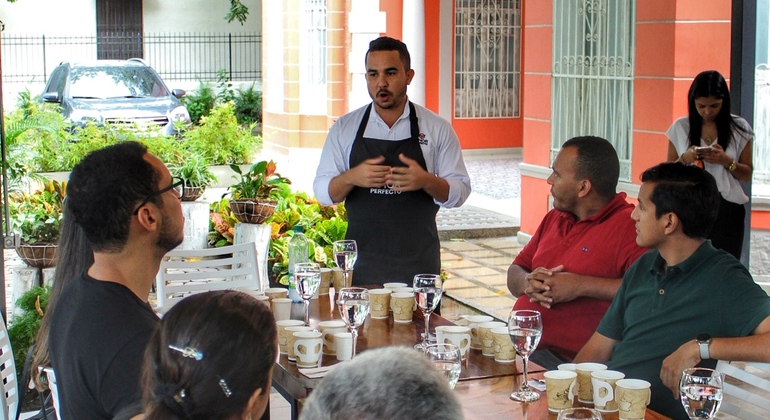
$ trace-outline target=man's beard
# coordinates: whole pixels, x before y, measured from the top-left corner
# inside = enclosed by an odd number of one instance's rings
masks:
[[[158,248],[162,250],[164,254],[167,252],[172,250],[178,246],[182,243],[184,239],[184,235],[177,236],[176,230],[177,229],[167,222],[169,218],[164,216],[164,223],[161,228],[158,240],[156,244]]]

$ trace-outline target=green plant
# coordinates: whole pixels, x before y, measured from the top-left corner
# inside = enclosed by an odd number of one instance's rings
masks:
[[[12,216],[12,227],[14,231],[19,232],[21,241],[25,244],[46,243],[54,243],[58,241],[60,232],[60,224],[62,217],[62,205],[66,192],[66,182],[46,181],[42,189],[32,194],[18,193],[9,196],[9,205]]]
[[[28,349],[33,343],[40,326],[43,316],[47,308],[50,294],[50,288],[37,286],[24,293],[15,303],[17,308],[21,310],[21,315],[13,315],[8,329],[8,333],[13,351],[17,371],[20,371],[24,366],[25,361]]]
[[[262,92],[256,89],[254,83],[251,86],[245,89],[240,89],[236,91],[233,101],[235,105],[235,114],[239,123],[249,125],[262,122]]]
[[[171,166],[170,169],[172,176],[178,177],[184,180],[187,187],[207,187],[217,181],[216,177],[209,168],[209,162],[202,156],[195,154],[187,154],[181,159],[181,163]]]
[[[201,118],[209,113],[209,111],[213,108],[216,101],[216,95],[213,89],[208,82],[200,81],[198,87],[192,91],[187,93],[181,100],[187,109],[191,119],[194,124],[198,124]]]
[[[261,145],[261,138],[253,136],[250,131],[238,124],[234,112],[234,106],[232,102],[228,102],[215,105],[209,114],[201,119],[200,125],[182,133],[182,145],[189,150],[206,158],[213,164],[238,164],[252,161],[252,157],[259,149]]]
[[[227,102],[232,101],[235,97],[235,93],[232,88],[232,84],[229,75],[225,69],[221,69],[217,71],[217,88],[218,86],[217,100],[221,102]]]
[[[219,247],[233,244],[234,232],[234,228],[238,221],[229,206],[229,201],[226,197],[219,201],[210,204],[210,224],[208,236],[209,244],[214,247]]]
[[[231,164],[231,168],[238,176],[233,176],[238,182],[229,186],[228,191],[233,199],[254,199],[256,198],[267,199],[271,198],[276,199],[282,185],[290,184],[289,180],[281,176],[275,172],[276,168],[275,162],[260,161],[252,165],[247,172],[242,172],[241,168],[237,165]]]

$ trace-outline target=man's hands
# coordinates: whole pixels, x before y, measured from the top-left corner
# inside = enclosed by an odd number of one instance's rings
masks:
[[[391,170],[390,166],[381,164],[386,160],[382,155],[378,157],[367,159],[347,172],[347,179],[352,185],[365,188],[376,188],[384,186],[388,182],[388,178]]]
[[[698,344],[693,339],[682,344],[676,351],[664,359],[661,369],[660,377],[664,385],[671,390],[675,399],[679,399],[679,383],[684,369],[696,366],[701,361]]]
[[[538,267],[525,277],[528,283],[528,285],[524,292],[530,298],[530,302],[539,302],[542,307],[550,308],[552,304],[571,301],[580,296],[579,290],[580,282],[574,279],[574,273],[563,272],[563,265],[549,269],[542,267]]]

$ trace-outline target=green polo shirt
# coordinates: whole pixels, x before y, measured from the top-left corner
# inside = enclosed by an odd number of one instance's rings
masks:
[[[703,333],[716,337],[737,337],[749,335],[770,313],[770,298],[753,280],[746,268],[730,254],[714,248],[708,240],[687,259],[678,265],[665,268],[665,262],[656,250],[649,251],[629,268],[611,305],[597,329],[600,334],[617,341],[607,366],[625,373],[627,378],[645,379],[653,384],[650,408],[675,419],[687,419],[682,405],[662,383],[659,376],[663,360],[686,342]],[[710,360],[711,368],[717,362]]]

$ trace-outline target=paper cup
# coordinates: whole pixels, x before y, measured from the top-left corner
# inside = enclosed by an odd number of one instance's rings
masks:
[[[296,361],[296,355],[294,351],[294,341],[297,339],[294,335],[295,332],[312,331],[311,327],[302,325],[304,326],[294,326],[285,328],[286,332],[287,339],[286,346],[287,352],[287,356],[289,361]]]
[[[413,315],[414,295],[409,293],[391,293],[390,306],[393,313],[395,323],[411,323]]]
[[[318,326],[322,334],[323,342],[323,354],[334,355],[336,354],[336,348],[334,334],[347,331],[347,326],[342,320],[329,320],[325,321],[319,322]]]
[[[557,413],[563,409],[573,407],[575,393],[577,373],[573,371],[559,370],[553,371],[548,371],[544,373],[544,378],[546,385],[546,390],[548,410]]]
[[[369,290],[370,308],[370,316],[374,319],[387,319],[390,308],[390,296],[392,292],[390,289],[373,289]]]
[[[332,280],[332,270],[329,268],[321,268],[321,282],[319,286],[317,294],[320,295],[328,295]]]
[[[496,362],[503,363],[511,363],[515,361],[516,357],[516,353],[511,340],[507,326],[505,327],[500,327],[492,328],[491,331],[493,336],[494,358]]]
[[[388,282],[383,284],[383,287],[390,290],[395,291],[395,289],[403,288],[404,287],[408,287],[408,283],[398,282]]]
[[[492,328],[506,327],[505,323],[497,321],[488,322],[480,323],[478,327],[479,335],[479,339],[481,343],[482,351],[483,356],[494,357],[494,338],[491,332]]]
[[[558,370],[564,370],[576,372],[576,363],[561,363],[563,364],[559,364],[557,367]]]
[[[351,269],[348,274],[349,277],[347,286],[344,283],[344,275],[343,271],[339,268],[334,267],[336,268],[332,268],[332,282],[334,289],[338,292],[342,288],[347,287],[351,287],[353,279],[353,270]]]
[[[617,381],[624,378],[625,374],[621,372],[612,370],[599,370],[591,373],[592,381],[594,408],[602,412],[614,412],[618,411],[617,404],[614,400],[615,394],[615,386]]]
[[[336,356],[339,361],[344,361],[352,359],[352,349],[353,341],[352,333],[348,332],[338,333],[334,334],[334,336],[337,352]]]
[[[317,367],[322,355],[323,342],[322,333],[315,331],[301,331],[294,333],[295,339],[293,344],[293,348],[296,358],[297,367]]]
[[[288,295],[288,289],[284,288],[276,287],[272,287],[274,288],[267,288],[265,291],[265,295],[269,297],[271,301],[276,298],[286,298]]]
[[[471,315],[466,318],[468,321],[468,326],[471,330],[471,348],[476,349],[481,349],[481,342],[479,334],[479,329],[478,325],[485,322],[490,322],[494,320],[491,316],[481,315]]]
[[[282,320],[276,322],[277,330],[277,336],[279,345],[280,353],[284,354],[288,353],[286,345],[288,337],[291,333],[287,333],[286,327],[303,326],[305,322],[298,320]]]
[[[276,321],[285,320],[290,319],[291,311],[292,300],[288,298],[274,298],[271,303],[273,313]]]
[[[647,406],[650,402],[651,395],[650,390],[651,383],[638,379],[621,379],[616,382],[615,395],[615,401],[618,407],[618,415],[620,420],[639,420],[644,419]]]
[[[436,330],[437,344],[452,344],[456,346],[460,349],[462,360],[466,359],[470,345],[471,336],[470,335],[470,329],[466,326],[440,326],[435,329]]]
[[[580,363],[576,365],[577,378],[578,384],[578,401],[584,403],[593,403],[593,389],[591,381],[591,376],[592,372],[600,370],[606,370],[608,366],[598,363]]]

